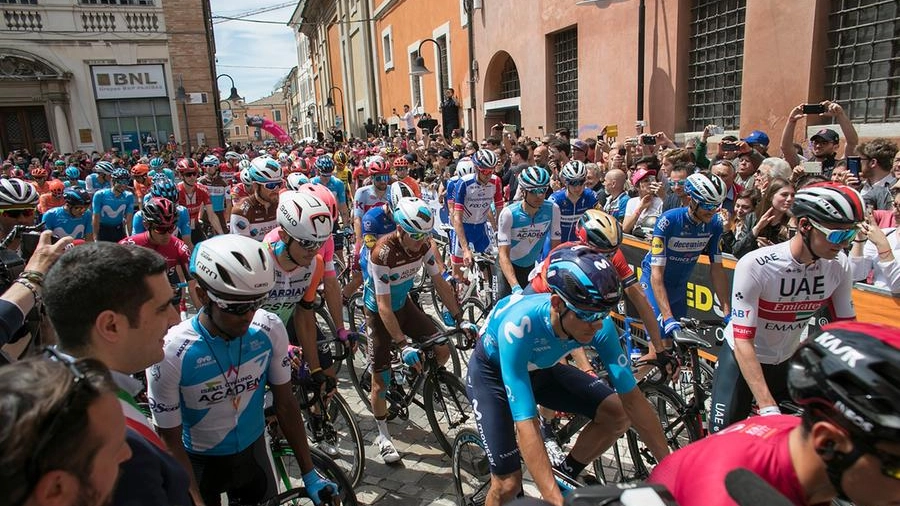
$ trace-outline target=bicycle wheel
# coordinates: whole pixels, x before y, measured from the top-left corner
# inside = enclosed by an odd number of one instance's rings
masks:
[[[346,361],[348,375],[359,397],[368,409],[371,409],[369,394],[371,387],[371,376],[364,379],[368,366],[368,334],[362,293],[355,293],[347,302],[349,329],[356,332],[360,335],[356,351],[347,356]]]
[[[430,376],[426,381],[422,392],[424,403],[424,408],[431,428],[439,445],[447,455],[452,457],[452,443],[458,432],[468,425],[473,427],[474,421],[470,421],[470,415],[473,411],[465,390],[465,386],[459,378],[446,370],[440,370]]]
[[[611,448],[607,449],[601,456],[594,460],[592,464],[594,475],[601,484],[608,485],[628,482],[635,473],[634,467],[632,463],[627,436],[624,435],[615,441]]]
[[[485,498],[490,486],[490,474],[488,458],[480,437],[476,430],[471,428],[464,428],[459,431],[454,441],[452,455],[452,470],[458,506],[482,506],[485,502]]]
[[[340,467],[355,487],[360,484],[365,466],[365,453],[363,440],[356,417],[346,400],[336,391],[334,395],[329,401],[327,406],[329,422],[323,427],[322,436],[319,441],[314,441],[318,448],[330,456]]]
[[[333,339],[337,338],[337,330],[332,318],[325,305],[323,305],[315,309],[316,323],[317,327],[327,339]],[[339,356],[344,353],[342,344],[338,342],[333,342],[329,344],[333,356]],[[341,367],[341,361],[334,361],[333,366],[335,375],[339,374]]]
[[[345,474],[337,464],[323,452],[314,447],[309,447],[310,456],[315,467],[323,477],[337,484],[342,505],[356,506],[358,503],[353,486]],[[272,451],[276,473],[282,475],[283,483],[279,484],[279,491],[288,491],[293,488],[303,486],[302,473],[297,458],[285,441],[271,443]],[[299,497],[289,502],[289,504],[312,505],[313,501],[307,497]],[[288,504],[282,502],[272,504]]]
[[[461,304],[463,320],[471,323],[480,328],[486,321],[489,311],[485,306],[483,302],[476,297],[469,297]],[[458,349],[462,362],[467,365],[471,354],[472,350],[462,350]]]

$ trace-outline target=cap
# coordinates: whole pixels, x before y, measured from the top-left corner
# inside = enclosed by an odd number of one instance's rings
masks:
[[[770,141],[768,136],[765,132],[758,130],[753,130],[749,136],[742,140],[749,144],[760,144],[768,147]]]
[[[817,139],[828,142],[837,143],[840,138],[839,134],[835,131],[831,129],[824,128],[819,130],[813,135],[809,139],[813,141]]]
[[[654,170],[650,170],[642,168],[636,171],[632,176],[631,181],[632,185],[636,185],[643,179],[649,176],[656,176],[657,172]]]
[[[589,147],[584,141],[580,140],[575,140],[572,144],[572,149],[580,151],[584,153],[588,153]]]

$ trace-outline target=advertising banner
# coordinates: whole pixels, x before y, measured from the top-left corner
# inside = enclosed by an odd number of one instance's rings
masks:
[[[164,97],[168,96],[166,86],[164,68],[163,64],[148,64],[150,65],[90,66],[96,99],[122,99]]]

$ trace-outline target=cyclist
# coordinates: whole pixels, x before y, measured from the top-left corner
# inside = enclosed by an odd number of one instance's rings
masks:
[[[35,208],[39,197],[34,187],[24,180],[16,178],[0,178],[0,237],[4,238],[12,231],[15,226],[32,226],[35,222]],[[18,250],[20,238],[15,238],[6,246],[11,250]]]
[[[451,257],[455,279],[463,281],[462,266],[469,267],[473,261],[473,251],[483,253],[490,249],[491,241],[487,226],[489,220],[493,230],[497,230],[496,216],[503,208],[502,186],[501,179],[492,173],[499,160],[494,152],[487,149],[481,149],[471,159],[478,173],[462,177],[457,185],[451,222],[455,232],[455,240]],[[491,211],[492,202],[495,210]]]
[[[208,236],[212,232],[211,225],[212,222],[218,222],[219,226],[219,230],[224,231],[229,222],[232,204],[231,199],[231,185],[228,179],[225,179],[220,172],[222,165],[217,157],[211,155],[204,158],[202,165],[205,174],[198,179],[199,185],[207,190],[212,208],[212,214],[207,214],[206,225],[208,230],[205,231]]]
[[[353,220],[356,239],[353,259],[351,267],[351,281],[348,286],[343,289],[342,294],[344,299],[348,299],[362,283],[362,276],[360,263],[360,251],[364,243],[363,238],[362,219],[368,210],[383,204],[389,202],[388,192],[390,181],[390,168],[382,157],[371,157],[368,163],[367,170],[371,177],[371,184],[358,188],[353,200],[354,206],[354,213]]]
[[[725,488],[725,476],[734,469],[743,468],[752,471],[796,505],[828,504],[837,497],[861,506],[900,503],[900,424],[897,414],[900,397],[897,379],[900,375],[900,328],[853,322],[840,322],[823,327],[823,332],[803,345],[789,362],[787,381],[792,399],[804,409],[801,417],[782,415],[749,418],[672,454],[653,470],[650,482],[665,484],[681,506],[735,505]],[[813,238],[810,242],[819,243],[821,238]]]
[[[350,161],[349,157],[344,150],[339,149],[334,154],[333,158],[335,165],[334,175],[344,183],[345,190],[347,194],[346,198],[349,199],[350,197],[352,174],[348,166]]]
[[[95,232],[97,241],[117,242],[130,234],[132,217],[134,212],[134,196],[132,192],[127,190],[131,179],[129,171],[123,168],[116,168],[111,172],[112,187],[99,190],[92,196],[92,227]]]
[[[330,156],[324,155],[317,159],[316,168],[318,175],[314,177],[310,180],[311,183],[325,186],[334,196],[340,216],[342,224],[350,231],[351,223],[347,203],[347,196],[345,187],[343,181],[333,175],[335,164],[333,160]],[[339,254],[343,254],[344,244],[344,236],[336,233],[333,237],[335,251]],[[339,228],[339,224],[336,219],[333,224],[334,228],[333,232],[337,232]]]
[[[148,175],[153,179],[159,174],[163,175],[175,184],[175,173],[170,168],[166,166],[166,162],[160,157],[155,158],[151,159],[149,163],[150,171]]]
[[[85,181],[81,179],[81,172],[79,168],[73,165],[68,167],[65,171],[65,178],[64,183],[66,188],[70,188],[75,187],[85,188]]]
[[[89,193],[93,194],[102,189],[111,188],[111,174],[116,167],[110,162],[105,160],[97,161],[93,168],[93,173],[88,175],[85,179],[85,187]]]
[[[153,183],[149,175],[149,165],[142,163],[133,165],[130,171],[133,182],[133,188],[135,196],[135,202],[138,209],[142,206],[144,197],[148,194],[150,185]]]
[[[278,194],[283,186],[283,173],[277,161],[267,156],[254,158],[251,162],[247,172],[244,188],[249,195],[240,201],[232,210],[230,225],[231,233],[250,237],[262,242],[266,234],[277,226],[276,216],[278,199]]]
[[[89,208],[91,204],[91,198],[85,189],[73,188],[65,191],[63,195],[64,205],[50,210],[42,215],[42,221],[46,230],[51,230],[56,236],[61,237],[69,236],[75,239],[81,239],[87,242],[93,241],[93,225],[92,214]]]
[[[687,283],[700,254],[708,255],[710,263],[710,274],[713,290],[720,303],[726,319],[730,313],[730,300],[728,296],[728,282],[721,260],[719,245],[722,232],[722,222],[718,210],[725,198],[727,189],[723,181],[717,176],[707,173],[695,173],[687,177],[684,190],[692,198],[688,206],[667,211],[661,215],[655,224],[649,251],[642,262],[641,284],[648,301],[655,313],[666,348],[671,348],[671,332],[681,330],[679,319],[687,315]]]
[[[733,288],[731,322],[725,329],[726,345],[719,351],[711,399],[710,432],[715,432],[748,415],[754,398],[762,415],[780,414],[779,401],[788,400],[787,384],[788,360],[800,344],[811,316],[822,306],[829,306],[829,320],[855,319],[849,261],[843,251],[855,237],[864,218],[864,204],[858,192],[848,186],[819,183],[805,187],[796,193],[791,213],[797,221],[798,233],[785,242],[756,250],[738,260]]]
[[[409,175],[409,160],[404,156],[399,156],[393,161],[394,177],[397,182],[402,182],[412,189],[413,192],[416,197],[421,198],[421,191],[418,182],[413,177]]]
[[[585,187],[587,172],[584,162],[573,160],[564,165],[559,174],[561,180],[566,186],[555,192],[549,197],[560,209],[561,242],[566,242],[576,240],[574,233],[574,227],[585,211],[597,206],[598,200],[593,190]]]
[[[36,191],[41,195],[45,194],[50,192],[49,184],[47,180],[48,176],[48,171],[42,167],[36,167],[30,171],[31,179],[30,184],[35,187]]]
[[[65,202],[63,198],[65,187],[62,181],[57,179],[48,182],[49,192],[40,195],[37,210],[41,215],[54,208],[61,207]]]
[[[242,160],[240,163],[240,170],[237,175],[236,180],[231,189],[231,199],[233,203],[234,207],[241,201],[249,196],[249,190],[252,189],[252,180],[249,178],[250,160]]]
[[[234,151],[227,151],[224,156],[224,162],[221,163],[219,167],[219,175],[229,186],[233,183],[235,176],[240,170],[239,164],[242,159],[241,155]]]
[[[278,422],[298,460],[309,496],[319,504],[319,491],[329,488],[337,494],[337,486],[321,477],[313,467],[299,408],[291,390],[287,332],[277,315],[258,309],[265,301],[274,283],[274,266],[263,244],[247,237],[230,235],[214,237],[197,245],[191,257],[190,274],[197,280],[199,295],[205,304],[198,315],[170,329],[166,337],[163,360],[148,371],[148,397],[153,408],[153,420],[172,453],[190,471],[192,487],[198,491],[206,505],[220,505],[220,493],[227,492],[230,503],[256,504],[275,496],[276,482],[268,459],[265,436],[264,397],[267,385],[273,397]]]
[[[621,283],[614,269],[603,255],[582,246],[571,255],[563,256],[550,263],[546,274],[550,293],[527,295],[517,293],[499,301],[489,314],[468,364],[467,391],[472,404],[477,407],[475,414],[476,425],[485,445],[491,472],[491,484],[485,502],[486,506],[495,506],[510,501],[520,492],[522,483],[520,453],[543,498],[555,505],[562,505],[560,490],[554,480],[539,426],[537,404],[556,410],[582,414],[591,419],[562,465],[573,477],[625,432],[629,424],[619,399],[608,386],[576,368],[558,363],[560,359],[574,349],[590,344],[602,352],[599,332],[605,317],[621,299]]]
[[[199,168],[195,160],[188,158],[182,158],[177,162],[176,169],[183,181],[177,184],[178,192],[178,204],[188,209],[191,231],[191,240],[194,245],[207,238],[201,225],[204,215],[215,233],[219,235],[223,233],[223,229],[214,212],[208,189],[203,184],[198,184]]]
[[[142,217],[145,231],[122,239],[119,243],[136,245],[154,250],[166,260],[167,270],[167,276],[171,285],[177,288],[175,294],[171,301],[176,308],[181,299],[181,285],[186,285],[195,308],[201,307],[200,300],[196,293],[196,282],[188,277],[190,257],[191,251],[187,244],[172,234],[176,231],[177,209],[177,204],[165,198],[159,197],[151,197],[142,210]]]
[[[379,434],[375,441],[379,448],[380,455],[385,464],[400,461],[400,456],[393,443],[387,425],[386,393],[391,379],[390,351],[392,346],[402,347],[401,356],[406,364],[413,366],[419,362],[418,351],[409,345],[412,339],[420,340],[435,334],[438,330],[431,318],[412,302],[408,295],[416,275],[423,266],[444,304],[450,309],[455,321],[460,325],[462,313],[451,287],[443,277],[430,244],[434,218],[431,210],[423,200],[408,196],[399,200],[392,213],[393,220],[397,225],[397,230],[377,240],[370,256],[364,291],[364,302],[368,328],[370,332],[369,360],[372,364],[371,406]],[[445,345],[435,348],[437,360],[443,365],[452,351]]]
[[[498,222],[498,267],[500,274],[498,278],[498,299],[519,291],[528,284],[528,277],[534,266],[541,258],[545,240],[549,238],[552,248],[556,247],[560,240],[560,209],[554,202],[545,199],[550,183],[550,175],[545,169],[538,167],[527,167],[518,174],[518,183],[523,193],[524,198],[506,207],[500,212]]]
[[[176,204],[177,216],[176,228],[178,237],[192,250],[193,246],[191,239],[191,234],[189,214],[187,208],[177,204],[178,196],[178,190],[174,183],[164,176],[158,175],[147,194],[142,201],[144,206],[153,197],[158,197],[165,198]],[[132,230],[133,234],[138,234],[145,231],[143,216],[142,211],[136,211],[132,220]]]
[[[298,172],[294,172],[286,176],[285,181],[285,186],[287,190],[292,190],[296,191],[303,185],[309,183],[309,178],[302,173]]]

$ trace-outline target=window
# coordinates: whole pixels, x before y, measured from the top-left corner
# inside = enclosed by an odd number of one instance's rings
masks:
[[[520,84],[517,69],[515,63],[510,56],[506,61],[501,72],[500,93],[500,99],[506,99],[520,96]]]
[[[10,4],[31,5],[37,5],[37,0],[0,0],[0,4]]]
[[[439,61],[437,66],[438,68],[438,81],[440,88],[440,92],[439,96],[443,96],[443,91],[451,87],[449,81],[449,66],[448,43],[446,34],[436,38],[438,49]]]
[[[422,106],[422,80],[420,76],[410,76],[412,98],[411,109],[414,114],[418,112],[419,107]],[[420,54],[416,50],[409,52],[409,57],[410,69],[419,55]]]
[[[124,6],[154,6],[154,0],[79,0],[79,3],[83,5],[101,5]]]
[[[553,34],[554,88],[556,115],[556,128],[568,128],[572,133],[577,132],[578,120],[578,72],[577,49],[577,27]]]
[[[694,0],[692,9],[691,38],[689,61],[688,129],[699,132],[708,124],[715,124],[726,129],[735,129],[739,128],[746,0]]]
[[[241,133],[240,126],[236,126],[234,127],[235,133],[235,135],[241,135]]]
[[[856,0],[833,0],[829,21],[829,46],[827,54],[826,79],[826,96],[842,105],[851,120],[863,123],[879,123],[900,121],[900,33],[898,5],[896,1]]]
[[[282,111],[277,109],[273,110],[272,109],[273,120],[276,122],[281,122],[282,120]]]
[[[387,71],[394,68],[393,55],[392,27],[390,26],[382,31],[382,40],[384,59],[384,70]]]

